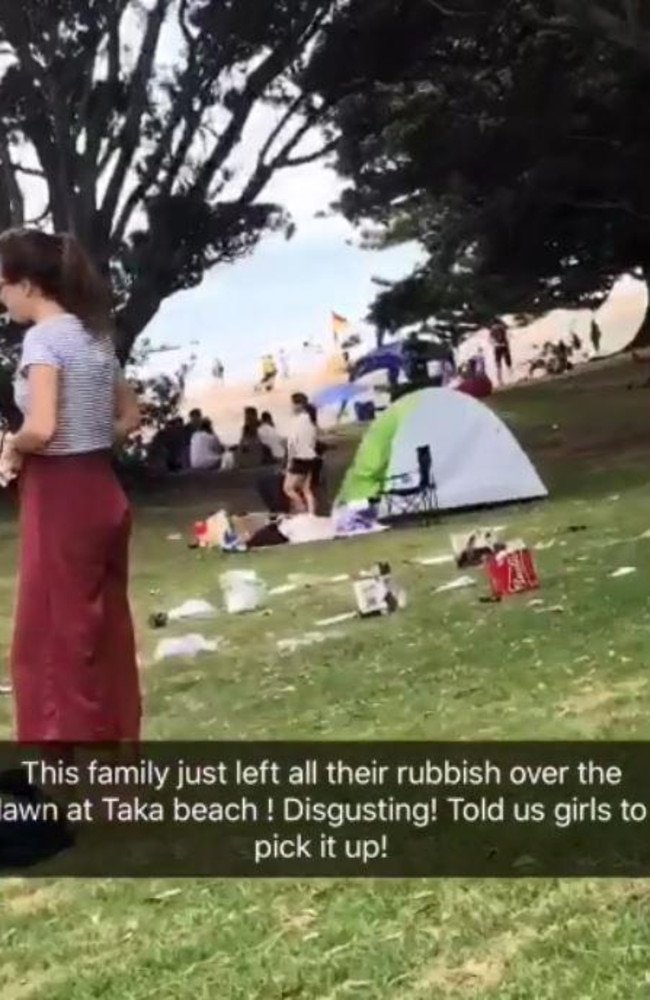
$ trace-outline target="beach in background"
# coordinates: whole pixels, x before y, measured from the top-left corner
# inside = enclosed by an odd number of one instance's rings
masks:
[[[304,392],[311,398],[322,389],[347,380],[340,354],[330,346],[329,351],[319,345],[304,345],[288,355],[289,376],[285,378],[280,374],[271,392],[257,390],[254,379],[230,381],[227,374],[223,382],[215,379],[189,383],[184,410],[199,407],[213,422],[216,430],[226,445],[234,444],[239,440],[245,406],[254,406],[261,412],[268,410],[273,416],[279,430],[283,432],[290,414],[290,397],[293,392]],[[569,343],[573,331],[580,339],[584,348],[578,359],[587,361],[593,354],[590,339],[592,313],[587,310],[557,310],[523,328],[510,331],[513,360],[513,382],[527,378],[530,362],[548,341],[556,342],[563,338]],[[648,292],[644,283],[626,277],[616,285],[609,298],[595,314],[602,333],[600,356],[612,356],[624,350],[635,337],[643,321],[648,305]],[[462,342],[458,350],[458,358],[461,363],[482,347],[486,357],[488,373],[492,379],[496,378],[487,331],[479,331]],[[319,417],[321,425],[327,429],[337,422],[338,410],[324,410]],[[360,345],[350,353],[353,359],[375,346],[366,333]],[[387,379],[378,373],[367,380],[370,393]],[[354,419],[354,408],[350,407],[342,419]]]

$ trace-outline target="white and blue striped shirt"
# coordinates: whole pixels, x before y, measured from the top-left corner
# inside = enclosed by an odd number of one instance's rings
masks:
[[[57,425],[55,434],[43,453],[53,455],[79,454],[110,449],[113,445],[117,378],[120,370],[111,339],[89,332],[78,318],[69,314],[52,317],[31,327],[25,335],[19,367],[15,382],[15,396],[17,405],[26,416],[29,411],[29,390],[27,375],[30,365],[45,365],[55,367],[60,374]]]

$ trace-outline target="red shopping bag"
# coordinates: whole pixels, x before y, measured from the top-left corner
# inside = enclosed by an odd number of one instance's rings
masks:
[[[496,599],[539,589],[539,579],[531,551],[527,547],[515,550],[499,552],[488,557],[484,563],[493,595]]]

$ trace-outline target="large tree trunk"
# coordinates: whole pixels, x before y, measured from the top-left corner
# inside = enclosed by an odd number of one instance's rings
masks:
[[[123,366],[128,360],[135,342],[159,310],[163,297],[153,289],[147,289],[143,287],[141,290],[135,290],[122,310],[118,312],[116,319],[116,351],[119,359]]]

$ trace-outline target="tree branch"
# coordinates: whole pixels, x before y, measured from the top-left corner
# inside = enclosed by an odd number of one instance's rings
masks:
[[[8,220],[11,226],[18,227],[24,225],[24,198],[15,176],[8,139],[4,129],[0,128],[0,190],[4,189],[8,211]]]
[[[167,170],[164,184],[160,192],[162,196],[170,194],[178,174],[186,158],[209,100],[210,86],[195,90],[197,79],[199,38],[191,35],[186,22],[188,0],[181,0],[178,13],[179,26],[188,46],[187,63],[179,82],[179,91],[164,129],[157,140],[155,149],[149,157],[141,178],[126,200],[113,229],[112,239],[118,245],[123,239],[134,212],[156,182],[172,144],[177,128],[185,120],[183,134]]]
[[[91,74],[88,81],[88,89],[81,104],[80,117],[84,123],[86,132],[86,146],[84,158],[90,169],[95,170],[98,164],[102,139],[107,137],[109,120],[114,106],[108,97],[115,96],[119,84],[121,67],[120,58],[120,26],[123,15],[128,6],[129,0],[112,0],[107,28],[107,81],[102,81],[97,87],[97,82]],[[97,96],[104,92],[104,108],[94,106],[92,115],[88,114],[93,94]]]
[[[294,157],[289,157],[277,166],[281,168],[297,167],[312,163],[324,158],[330,153],[335,151],[338,145],[338,139],[327,143],[319,149],[310,154]]]
[[[278,122],[271,131],[264,144],[260,150],[258,156],[259,160],[264,161],[273,144],[291,119],[297,115],[304,102],[304,96],[301,94],[291,102],[287,109]]]
[[[35,227],[41,225],[50,215],[51,211],[51,207],[48,201],[44,210],[37,216],[33,218],[26,220],[25,225],[30,227],[34,226]]]
[[[565,11],[573,9],[575,11],[573,23],[567,22],[570,27],[579,27],[581,23],[596,30],[607,38],[621,47],[635,52],[646,60],[650,60],[650,33],[640,27],[635,17],[631,23],[627,16],[618,17],[602,6],[594,0],[556,0],[556,7],[558,3]]]
[[[25,126],[25,134],[32,144],[43,167],[47,179],[53,223],[56,229],[62,230],[67,228],[68,217],[67,194],[61,183],[60,166],[60,156],[53,133],[53,110],[48,97],[49,87],[43,67],[33,56],[29,45],[23,37],[17,35],[10,40],[17,56],[28,94],[31,88],[31,99],[36,110],[41,112],[41,117],[35,115],[31,122],[32,128]]]
[[[129,105],[124,124],[120,132],[118,143],[120,150],[117,162],[107,188],[100,210],[104,232],[109,233],[122,189],[140,140],[142,120],[147,107],[148,89],[160,35],[170,0],[158,0],[147,16],[147,23],[142,44],[129,89]]]
[[[474,16],[474,12],[454,10],[447,8],[437,0],[425,0],[429,5],[444,16],[449,17],[459,17],[468,18]]]
[[[567,201],[563,203],[568,207],[575,208],[579,210],[604,211],[614,211],[621,212],[645,225],[650,224],[650,216],[638,211],[628,203],[619,201]]]
[[[261,151],[259,156],[257,165],[238,201],[243,205],[253,203],[266,185],[276,170],[291,166],[298,166],[304,163],[312,162],[319,157],[310,154],[304,157],[297,157],[292,160],[290,155],[307,133],[317,124],[314,118],[308,117],[297,130],[292,137],[288,139],[280,151],[270,161],[265,161]],[[324,155],[321,150],[318,155]],[[266,142],[264,149],[269,145]]]
[[[205,194],[216,172],[225,161],[240,140],[253,108],[272,82],[285,70],[297,44],[295,40],[290,44],[280,45],[270,53],[250,76],[229,122],[200,171],[195,184],[195,189],[198,194]],[[327,2],[302,33],[299,44],[301,50],[313,40],[327,18],[331,6]]]
[[[43,169],[26,167],[20,164],[13,164],[13,169],[16,173],[20,173],[29,176],[45,179],[46,175]]]

